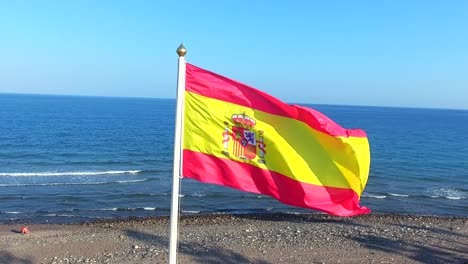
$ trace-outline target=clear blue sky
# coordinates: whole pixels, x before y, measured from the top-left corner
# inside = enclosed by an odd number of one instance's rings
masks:
[[[186,58],[188,62],[229,77],[263,90],[287,102],[304,103],[452,108],[468,109],[468,1],[406,1],[171,1],[105,1],[19,1],[0,0],[0,92],[79,95],[175,98],[177,63],[176,49],[182,41],[188,50]]]

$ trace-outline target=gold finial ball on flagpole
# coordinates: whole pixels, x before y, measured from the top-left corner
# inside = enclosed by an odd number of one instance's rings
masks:
[[[186,56],[184,55],[188,52],[187,51],[183,44],[181,44],[177,49],[177,53],[179,56],[180,57]]]

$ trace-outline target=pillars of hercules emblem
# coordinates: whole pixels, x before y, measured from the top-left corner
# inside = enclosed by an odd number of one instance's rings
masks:
[[[258,146],[260,150],[259,157],[260,159],[257,161],[260,163],[265,164],[265,153],[266,155],[265,146],[266,146],[264,142],[264,131],[260,130],[259,129],[259,133]]]
[[[229,144],[229,135],[230,137],[229,129],[229,123],[225,121],[224,123],[225,127],[224,128],[224,132],[222,133],[223,137],[222,144],[223,142],[223,149],[222,154],[229,156],[229,148],[228,150]]]

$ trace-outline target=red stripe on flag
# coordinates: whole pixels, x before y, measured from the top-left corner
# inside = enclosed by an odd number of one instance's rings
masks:
[[[275,115],[296,119],[305,123],[314,129],[321,132],[332,136],[355,137],[367,137],[365,131],[358,129],[344,129],[326,116],[319,112],[309,108],[296,105],[289,105],[261,91],[236,81],[212,72],[197,67],[187,63],[186,87],[186,91],[195,93],[204,96],[255,109]]]
[[[342,216],[351,216],[369,213],[370,209],[359,206],[359,200],[357,195],[354,191],[350,189],[321,186],[296,181],[279,173],[259,168],[252,165],[188,150],[184,150],[183,155],[183,177],[192,178],[203,182],[227,186],[245,191],[272,196],[283,203],[295,206],[314,209],[323,211],[333,215]]]

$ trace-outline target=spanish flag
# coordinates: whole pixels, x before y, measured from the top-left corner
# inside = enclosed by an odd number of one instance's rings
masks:
[[[267,195],[289,205],[318,210],[337,216],[352,216],[371,212],[368,208],[359,206],[360,196],[367,182],[370,163],[370,154],[367,136],[363,130],[346,130],[321,113],[312,109],[296,105],[289,105],[263,92],[238,82],[187,63],[184,100],[182,170],[183,177],[195,179],[203,182],[227,186],[244,191]]]

